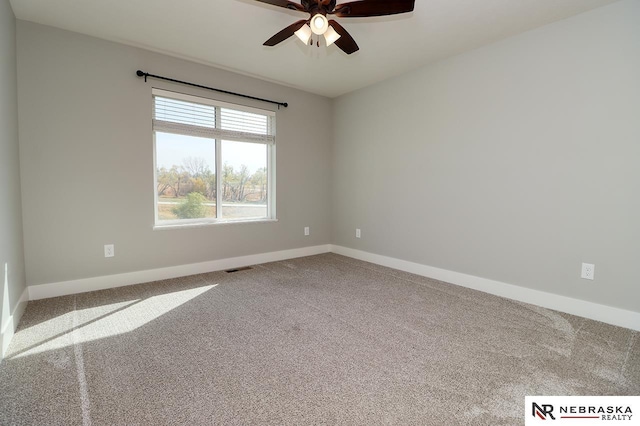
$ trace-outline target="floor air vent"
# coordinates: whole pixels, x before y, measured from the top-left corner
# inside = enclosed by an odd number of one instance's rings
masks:
[[[237,268],[226,270],[225,271],[225,272],[230,273],[232,273],[240,271],[249,270],[253,268],[248,266],[246,267]]]

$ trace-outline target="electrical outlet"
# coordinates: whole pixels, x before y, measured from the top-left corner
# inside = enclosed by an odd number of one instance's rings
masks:
[[[356,238],[361,238],[361,229],[357,228],[356,229],[356,230],[355,234]]]
[[[594,264],[582,263],[581,278],[590,280],[594,280],[595,269],[595,265]]]
[[[305,236],[309,236],[310,234],[310,228],[308,227],[304,227],[304,234]]]
[[[114,257],[115,254],[114,249],[114,245],[112,244],[106,244],[108,245],[104,245],[104,254],[105,258],[112,257]]]

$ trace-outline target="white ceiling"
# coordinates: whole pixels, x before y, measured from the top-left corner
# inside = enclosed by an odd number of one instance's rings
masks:
[[[335,97],[421,66],[615,1],[611,0],[416,0],[414,13],[386,17],[338,19],[360,45],[360,51],[348,56],[334,46],[328,48],[305,46],[295,36],[274,47],[264,47],[262,43],[283,28],[309,15],[249,0],[10,0],[17,18],[157,51],[276,82],[326,96]]]

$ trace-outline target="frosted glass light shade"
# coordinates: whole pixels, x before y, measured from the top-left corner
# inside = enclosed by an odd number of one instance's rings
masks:
[[[330,46],[342,36],[336,32],[330,25],[324,34],[327,46]]]
[[[306,24],[294,33],[304,44],[308,44],[312,34],[311,28]]]
[[[310,22],[312,32],[317,35],[323,35],[327,30],[329,26],[328,21],[326,17],[320,14],[315,14],[312,18]]]

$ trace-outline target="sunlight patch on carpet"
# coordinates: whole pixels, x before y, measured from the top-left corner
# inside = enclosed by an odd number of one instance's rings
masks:
[[[144,299],[133,300],[73,311],[44,322],[22,331],[26,334],[30,334],[31,341],[38,341],[38,343],[10,357],[15,359],[48,351],[60,349],[71,345],[75,342],[84,343],[131,332],[190,301],[217,286],[217,284],[159,295]],[[74,314],[79,318],[78,325],[74,327]],[[61,328],[69,330],[60,334]]]

